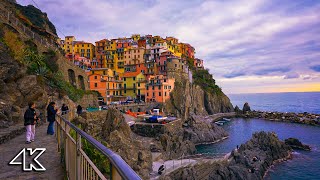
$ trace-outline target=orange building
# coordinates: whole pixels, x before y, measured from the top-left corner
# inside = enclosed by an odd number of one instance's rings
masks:
[[[89,78],[89,84],[90,90],[94,90],[99,92],[103,98],[105,103],[109,104],[113,101],[122,101],[126,99],[124,95],[123,97],[122,90],[122,86],[123,82],[120,76],[114,76],[113,71],[107,68],[95,68],[97,69],[93,69],[87,73]]]
[[[156,76],[151,76],[147,78],[146,89],[146,102],[158,102],[163,103],[167,100],[170,99],[170,92],[174,89],[174,85],[175,79],[173,78],[167,78],[166,76],[160,75],[154,75]]]

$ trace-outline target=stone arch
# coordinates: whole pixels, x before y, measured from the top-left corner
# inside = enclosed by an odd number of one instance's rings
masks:
[[[85,90],[85,86],[84,79],[82,75],[78,75],[78,79],[79,87],[80,89]]]
[[[76,87],[76,78],[74,70],[70,69],[68,69],[68,73],[69,81],[72,85]]]

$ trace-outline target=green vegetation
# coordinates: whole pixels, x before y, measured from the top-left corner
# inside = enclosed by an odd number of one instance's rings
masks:
[[[76,102],[82,98],[84,94],[90,94],[94,92],[78,89],[69,83],[65,81],[61,72],[59,72],[59,68],[57,62],[57,58],[55,50],[49,50],[45,53],[39,53],[35,44],[31,40],[23,41],[19,38],[17,34],[8,30],[4,30],[1,32],[2,36],[1,41],[4,42],[10,51],[11,56],[18,61],[21,65],[25,65],[27,68],[27,73],[30,74],[36,75],[39,82],[44,85],[47,85],[54,90],[58,91],[61,97],[64,95],[68,95],[70,99]]]
[[[84,139],[82,139],[81,142],[82,149],[90,159],[104,175],[106,175],[110,174],[110,163],[106,156],[105,156],[96,149],[89,143]],[[76,133],[72,128],[70,131],[70,135],[76,140]],[[78,128],[82,129],[81,124],[80,125],[79,123]],[[104,145],[106,146],[105,143]]]
[[[206,91],[206,92],[219,94],[223,92],[222,91],[221,89],[217,84],[216,86],[215,81],[212,76],[209,72],[208,69],[200,69],[202,70],[197,70],[193,71],[193,79],[195,84],[196,84],[203,88],[202,89]]]

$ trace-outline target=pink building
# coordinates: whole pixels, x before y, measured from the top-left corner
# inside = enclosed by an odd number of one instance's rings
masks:
[[[158,102],[163,103],[169,99],[170,99],[170,92],[174,89],[174,85],[175,79],[173,78],[167,78],[166,76],[162,75],[152,75],[154,76],[150,76],[147,78],[146,89],[146,102]]]

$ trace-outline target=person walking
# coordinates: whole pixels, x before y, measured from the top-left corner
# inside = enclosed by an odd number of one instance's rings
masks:
[[[77,113],[79,116],[82,112],[82,107],[83,106],[79,105],[77,107]]]
[[[35,125],[36,123],[39,119],[36,114],[35,107],[35,103],[33,102],[29,102],[28,107],[24,115],[24,125],[26,128],[26,143],[28,144],[34,141],[35,137]]]
[[[47,118],[49,122],[49,124],[47,130],[47,134],[49,135],[53,135],[54,133],[54,125],[56,113],[59,111],[57,110],[59,109],[55,108],[55,102],[50,102],[47,108]]]
[[[61,108],[62,114],[63,115],[67,114],[69,109],[67,105],[65,104],[63,104]]]

